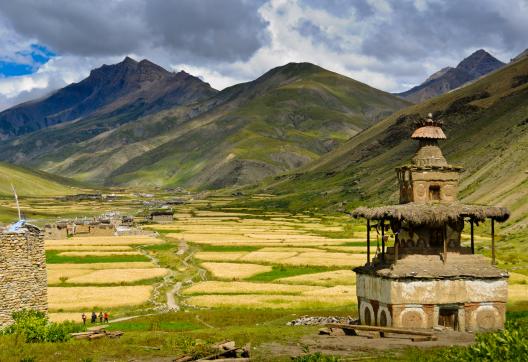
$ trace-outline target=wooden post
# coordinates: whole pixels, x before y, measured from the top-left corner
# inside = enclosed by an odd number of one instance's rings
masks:
[[[443,258],[443,262],[446,263],[447,259],[447,224],[444,224],[443,233],[443,254],[444,254]]]
[[[491,218],[491,244],[492,258],[492,262],[491,260],[492,265],[495,265],[495,237],[494,218]]]
[[[367,219],[367,265],[370,265],[370,219]]]
[[[473,219],[470,219],[470,223],[471,237],[470,235],[471,241],[471,253],[474,254],[475,254],[474,241],[474,223]]]
[[[381,222],[381,230],[382,248],[382,262],[385,262],[385,247],[384,230],[384,219],[382,219]]]
[[[394,264],[396,264],[398,259],[398,254],[399,242],[398,233],[395,234],[394,252]]]

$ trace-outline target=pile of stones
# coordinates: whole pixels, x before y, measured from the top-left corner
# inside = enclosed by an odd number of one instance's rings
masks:
[[[322,316],[301,316],[301,317],[291,321],[286,324],[289,326],[298,326],[319,325],[323,325],[336,323],[343,324],[358,324],[359,320],[349,316],[345,317],[339,316],[338,317],[334,316],[320,317]]]

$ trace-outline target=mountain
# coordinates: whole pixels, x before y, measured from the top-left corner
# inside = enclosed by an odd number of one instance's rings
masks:
[[[22,167],[0,162],[0,197],[4,198],[6,197],[11,198],[13,195],[11,184],[15,187],[18,195],[23,197],[28,196],[53,196],[64,195],[82,192],[82,188],[79,184],[67,179],[63,178],[43,172],[29,169]]]
[[[291,63],[271,70],[254,81],[232,86],[203,100],[174,106],[130,118],[128,113],[115,114],[98,110],[88,117],[39,130],[16,138],[0,142],[0,153],[5,160],[85,181],[108,185],[139,186],[167,186],[178,185],[196,189],[213,188],[245,184],[298,167],[316,159],[393,112],[409,105],[409,102],[346,77],[308,63]]]
[[[455,68],[451,67],[446,67],[430,76],[425,82],[405,92],[397,94],[401,97],[415,103],[422,102],[430,98],[446,93],[495,70],[505,65],[484,50],[480,49],[461,61]]]
[[[173,106],[192,102],[210,97],[216,93],[208,84],[184,72],[172,73],[145,59],[139,62],[127,57],[120,63],[112,65],[105,65],[92,71],[88,77],[78,83],[74,83],[63,88],[42,99],[26,102],[6,110],[0,113],[0,138],[4,139],[25,134],[57,124],[74,120],[96,114],[100,115],[105,114],[115,116],[122,113],[138,112],[144,114]]]
[[[460,195],[465,202],[503,205],[512,209],[512,216],[505,227],[519,228],[528,226],[528,122],[528,57],[508,65],[464,87],[397,112],[355,136],[336,149],[291,174],[285,174],[269,179],[258,187],[258,191],[277,195],[270,203],[295,209],[339,207],[346,203],[345,208],[351,208],[359,205],[398,202],[398,186],[394,168],[409,162],[418,145],[409,138],[413,130],[413,122],[432,112],[436,118],[443,121],[447,140],[440,144],[449,163],[463,166],[465,170],[460,185]]]
[[[515,57],[511,59],[511,63],[512,62],[518,61],[526,57],[528,57],[528,48],[526,49]]]

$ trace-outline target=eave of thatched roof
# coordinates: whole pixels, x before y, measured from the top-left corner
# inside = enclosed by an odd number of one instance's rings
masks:
[[[457,203],[409,203],[405,204],[393,205],[369,208],[364,207],[360,207],[352,211],[351,215],[356,218],[362,218],[378,220],[387,220],[408,221],[415,224],[439,225],[451,222],[455,222],[461,218],[467,217],[477,221],[483,221],[487,218],[492,218],[500,222],[504,222],[509,218],[510,214],[509,210],[503,207],[495,207],[475,205],[468,205]]]
[[[423,126],[415,130],[411,136],[412,139],[446,139],[446,135],[445,134],[441,128],[436,126]]]

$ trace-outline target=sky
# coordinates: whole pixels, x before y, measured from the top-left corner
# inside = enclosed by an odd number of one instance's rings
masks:
[[[0,2],[0,110],[28,100],[44,96],[56,89],[85,78],[94,67],[120,62],[126,55],[138,60],[146,58],[172,71],[184,70],[203,79],[217,89],[254,79],[274,67],[293,62],[310,62],[389,92],[404,91],[420,83],[437,70],[447,66],[454,66],[474,51],[483,48],[502,61],[507,62],[528,47],[528,0],[218,0],[19,0]]]

